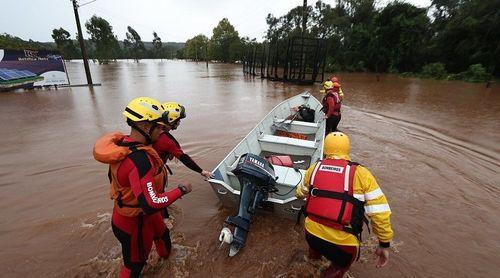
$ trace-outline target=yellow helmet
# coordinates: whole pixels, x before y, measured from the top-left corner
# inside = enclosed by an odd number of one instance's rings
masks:
[[[138,97],[129,102],[124,111],[123,114],[126,118],[134,122],[146,121],[153,122],[160,124],[164,124],[166,118],[166,114],[160,102],[154,99],[147,97]]]
[[[163,103],[163,107],[166,113],[166,117],[167,121],[165,122],[171,125],[175,125],[176,122],[186,117],[185,110],[184,106],[180,105],[179,103],[173,102],[165,102],[167,103]]]
[[[350,146],[350,142],[349,137],[345,134],[341,132],[331,132],[325,137],[324,142],[324,155],[332,155],[340,157],[345,159],[349,159]]]
[[[325,81],[323,86],[325,90],[333,89],[334,85],[333,87],[334,83],[332,81],[328,80],[326,81]]]

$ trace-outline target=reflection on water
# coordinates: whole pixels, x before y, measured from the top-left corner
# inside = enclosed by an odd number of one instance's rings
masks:
[[[3,139],[0,151],[0,224],[0,267],[11,276],[105,276],[118,271],[121,259],[119,245],[111,233],[109,219],[112,203],[108,198],[105,166],[94,161],[91,154],[92,145],[100,135],[113,130],[128,130],[120,112],[131,98],[144,94],[165,101],[177,101],[187,107],[187,117],[174,134],[185,150],[206,169],[212,169],[265,114],[280,101],[306,90],[319,91],[319,85],[308,87],[272,82],[242,75],[240,66],[198,63],[179,61],[122,61],[107,65],[91,65],[94,81],[104,84],[91,90],[85,87],[0,94],[0,127]],[[367,235],[361,260],[352,268],[351,275],[355,277],[434,277],[489,277],[498,272],[500,215],[498,210],[500,157],[500,87],[485,89],[484,84],[410,79],[383,74],[379,83],[373,74],[340,74],[346,97],[340,129],[351,135],[353,158],[372,170],[390,201],[396,235],[390,266],[376,271],[371,253],[377,244],[372,235]],[[304,260],[306,247],[302,231],[291,222],[265,214],[254,223],[245,249],[235,258],[227,258],[227,250],[218,248],[217,239],[223,220],[233,212],[221,208],[208,183],[178,163],[173,165],[172,182],[187,179],[195,185],[195,191],[178,202],[173,210],[175,221],[173,233],[175,251],[170,261],[161,261],[153,254],[144,276],[233,276],[242,271],[244,277],[267,276],[315,276],[326,264],[325,260],[314,263]],[[67,65],[71,83],[85,83],[82,64],[70,61]]]

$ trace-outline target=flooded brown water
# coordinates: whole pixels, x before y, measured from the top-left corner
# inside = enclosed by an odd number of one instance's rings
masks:
[[[93,160],[91,150],[96,139],[105,133],[116,130],[128,131],[120,112],[129,100],[136,96],[147,95],[165,101],[177,101],[186,106],[188,116],[174,134],[187,152],[204,168],[211,170],[276,103],[305,90],[318,91],[320,85],[304,87],[244,77],[239,66],[197,63],[178,61],[143,61],[136,63],[121,61],[113,64],[91,67],[94,81],[104,84],[91,90],[85,87],[30,91],[0,94],[0,129],[3,133],[0,154],[0,277],[115,277],[121,263],[120,248],[110,229],[111,202],[108,198],[107,167]],[[340,128],[351,136],[353,159],[367,166],[377,178],[391,204],[395,234],[390,263],[386,268],[376,270],[373,253],[376,243],[374,236],[366,234],[362,257],[351,269],[350,277],[494,277],[500,270],[500,85],[487,89],[481,84],[399,78],[383,74],[379,83],[373,74],[339,74],[346,96]],[[227,258],[227,246],[219,250],[217,238],[224,219],[233,211],[222,209],[209,184],[178,162],[170,182],[187,179],[194,184],[194,192],[175,203],[172,210],[175,220],[173,231],[174,254],[167,262],[153,255],[144,271],[145,277],[306,277],[317,276],[327,262],[306,262],[306,246],[302,230],[292,222],[266,214],[260,215],[253,225],[246,247],[234,258]],[[72,62],[67,64],[71,83],[84,83],[82,63]]]

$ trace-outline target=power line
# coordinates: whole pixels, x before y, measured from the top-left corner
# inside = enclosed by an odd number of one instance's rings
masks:
[[[155,31],[155,29],[159,36],[160,35],[165,37],[166,36],[167,38],[172,36],[169,32],[165,33],[162,29],[161,26],[154,27],[126,17],[121,14],[118,14],[104,8],[101,6],[97,5],[93,7],[95,7],[98,14],[101,14],[107,17],[111,18],[120,22],[125,23],[125,26],[137,26],[154,31]]]
[[[98,0],[93,0],[88,2],[87,2],[80,5],[77,7],[82,7],[86,5],[90,4],[97,1]]]

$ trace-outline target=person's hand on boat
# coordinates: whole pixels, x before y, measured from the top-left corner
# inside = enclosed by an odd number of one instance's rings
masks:
[[[214,176],[211,172],[204,170],[202,170],[202,172],[200,174],[205,177],[206,180],[213,178],[214,178]]]
[[[389,258],[389,248],[378,247],[375,252],[375,254],[378,258],[376,266],[377,268],[381,268],[388,264]]]
[[[299,110],[299,106],[294,107],[290,108],[291,111],[294,112],[298,112]]]
[[[179,182],[178,188],[182,191],[183,195],[185,195],[191,192],[192,190],[192,186],[190,182],[181,182],[180,184]]]
[[[324,114],[323,119],[327,119],[328,117],[329,116],[325,115]]]

